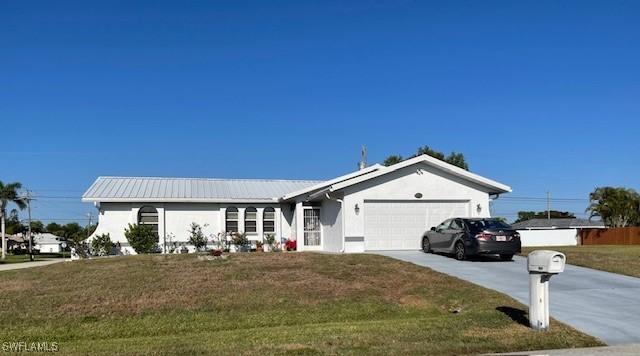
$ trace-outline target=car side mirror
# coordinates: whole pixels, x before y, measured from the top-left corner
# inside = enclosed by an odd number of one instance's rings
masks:
[[[436,231],[436,227],[431,227],[430,231],[431,230],[432,231]]]

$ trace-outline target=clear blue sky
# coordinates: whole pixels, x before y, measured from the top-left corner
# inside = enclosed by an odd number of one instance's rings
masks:
[[[640,2],[634,1],[376,1],[4,1],[0,3],[0,114],[2,135],[0,181],[20,181],[40,197],[33,207],[36,219],[80,219],[94,207],[79,203],[80,194],[100,175],[229,177],[250,178],[329,178],[355,169],[362,143],[368,146],[370,163],[380,162],[389,154],[411,155],[419,145],[464,153],[473,171],[513,186],[512,197],[543,197],[548,190],[557,198],[585,199],[594,186],[607,185],[639,188],[640,164]],[[495,203],[494,214],[513,218],[518,209],[544,209],[545,203],[504,199]],[[553,208],[584,213],[586,200],[554,202]]]

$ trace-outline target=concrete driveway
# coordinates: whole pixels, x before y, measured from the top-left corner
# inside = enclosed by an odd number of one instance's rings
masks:
[[[550,313],[554,318],[600,339],[610,345],[640,342],[640,279],[591,269],[568,265],[563,273],[552,277],[550,284]],[[450,257],[432,254],[426,254],[421,251],[379,251],[378,254],[406,261],[438,271],[506,294],[526,305],[529,305],[528,282],[528,274],[526,266],[526,258],[516,256],[512,262],[502,262],[488,257],[470,261],[458,261]]]

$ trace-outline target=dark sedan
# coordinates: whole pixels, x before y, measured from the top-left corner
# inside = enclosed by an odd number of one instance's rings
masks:
[[[483,218],[453,218],[445,221],[436,227],[432,227],[430,231],[425,232],[422,239],[422,247],[424,252],[439,252],[453,254],[457,260],[463,260],[472,255],[492,254],[499,255],[502,260],[507,261],[511,260],[514,254],[521,252],[520,235],[509,225],[497,219]]]

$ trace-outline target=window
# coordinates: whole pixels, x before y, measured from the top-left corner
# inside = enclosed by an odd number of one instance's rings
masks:
[[[274,234],[275,232],[275,209],[271,207],[268,207],[264,209],[263,214],[263,233],[266,234]]]
[[[158,237],[158,212],[154,207],[150,206],[144,206],[139,209],[138,215],[138,225],[147,225],[151,227],[153,233]]]
[[[226,209],[225,218],[225,222],[226,232],[238,232],[238,209],[234,207],[230,207]]]
[[[447,230],[449,228],[451,221],[451,219],[449,219],[440,224],[436,229],[436,231],[440,231]]]
[[[249,234],[253,234],[257,233],[257,212],[256,208],[250,207],[245,209],[245,224],[244,229],[245,227],[245,233]]]
[[[499,229],[497,230],[504,229],[502,230],[510,229],[514,229],[511,226],[501,221],[494,219],[479,219],[475,220],[468,220],[466,221],[470,231],[481,231],[485,229]]]
[[[461,221],[458,219],[456,219],[451,222],[450,229],[455,230],[463,230],[463,227]]]

